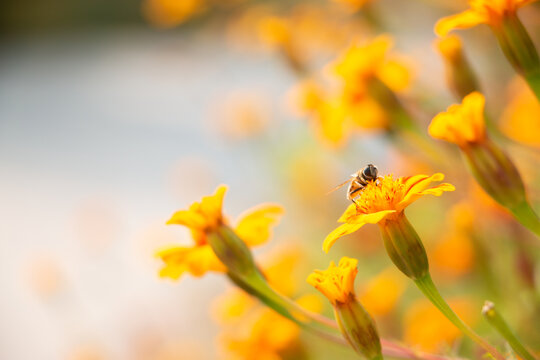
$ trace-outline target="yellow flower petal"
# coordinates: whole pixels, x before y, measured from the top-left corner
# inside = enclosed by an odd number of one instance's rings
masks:
[[[352,233],[356,231],[366,224],[375,224],[379,222],[389,215],[396,212],[396,210],[385,210],[374,213],[366,214],[359,214],[347,220],[346,219],[347,223],[340,226],[329,234],[326,238],[323,243],[323,250],[327,253],[336,241],[341,237]]]
[[[249,246],[254,246],[262,244],[270,240],[272,227],[277,225],[285,210],[281,206],[273,204],[263,204],[249,210],[242,215],[241,215],[235,230],[238,236]]]
[[[185,272],[189,272],[192,276],[200,277],[209,271],[222,272],[226,270],[224,266],[218,259],[209,245],[192,247],[181,247],[177,246],[167,248],[157,252],[156,256],[160,257],[166,265],[160,271],[160,277],[167,277],[176,280]]]
[[[200,206],[200,211],[208,218],[214,221],[218,219],[221,220],[222,216],[222,211],[223,199],[228,187],[224,185],[220,185],[216,190],[214,194],[210,196],[204,196],[201,201]]]
[[[362,214],[363,213],[356,215],[356,216],[349,219],[348,223],[353,224],[376,224],[383,220],[384,219],[389,215],[397,212],[397,210],[384,210],[372,213]]]
[[[188,210],[181,210],[174,213],[171,218],[167,221],[167,225],[175,224],[176,225],[182,225],[186,226],[190,228],[201,228],[205,226],[206,222],[205,218],[201,214]]]
[[[480,92],[473,92],[465,97],[461,104],[450,105],[446,112],[442,112],[435,116],[429,126],[428,131],[432,137],[454,143],[461,147],[464,147],[471,143],[480,142],[485,139],[485,131],[484,114],[485,98]]]
[[[443,18],[438,21],[435,26],[435,33],[440,37],[444,37],[451,31],[455,29],[462,29],[469,28],[475,26],[479,24],[487,23],[489,19],[484,16],[480,13],[476,11],[472,10],[467,10],[463,12],[455,15],[454,15]]]
[[[349,224],[347,223],[340,226],[330,233],[325,239],[323,243],[323,250],[327,253],[336,241],[341,237],[347,235],[356,231],[362,227],[366,223],[356,224]]]
[[[355,204],[353,203],[349,205],[346,210],[338,220],[338,222],[344,223],[348,221],[352,217],[357,215],[357,208]]]
[[[348,301],[354,293],[354,282],[357,272],[358,272],[357,267],[358,260],[353,258],[343,257],[337,267],[333,261],[326,271],[316,270],[307,278],[307,282],[318,290],[329,299],[334,306],[337,302],[344,303]]]
[[[388,61],[382,65],[377,74],[381,81],[385,83],[392,91],[399,92],[405,90],[409,86],[411,82],[411,73],[408,67],[404,63],[404,62],[393,59]]]

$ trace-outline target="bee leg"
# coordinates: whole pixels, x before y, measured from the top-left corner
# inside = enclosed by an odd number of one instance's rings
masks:
[[[359,208],[359,205],[354,198],[351,198],[351,201],[355,204],[357,209]]]

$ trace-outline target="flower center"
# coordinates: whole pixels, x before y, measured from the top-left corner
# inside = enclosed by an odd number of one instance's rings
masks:
[[[357,207],[357,212],[367,214],[385,210],[395,210],[396,206],[395,205],[403,199],[405,194],[405,185],[399,180],[394,180],[392,175],[387,175],[383,177],[379,177],[378,182],[369,182],[366,186],[357,200],[355,200]]]

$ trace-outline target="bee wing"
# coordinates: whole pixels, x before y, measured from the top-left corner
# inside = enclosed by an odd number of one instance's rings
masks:
[[[351,182],[353,180],[352,178],[340,184],[326,193],[326,195],[327,195],[337,190]]]

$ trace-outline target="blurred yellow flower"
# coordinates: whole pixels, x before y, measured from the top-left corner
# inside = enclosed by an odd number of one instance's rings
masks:
[[[288,43],[291,39],[292,34],[291,29],[290,23],[286,18],[275,16],[266,16],[259,21],[258,28],[258,32],[261,39],[265,42],[270,45],[282,45]]]
[[[540,104],[532,91],[521,82],[515,84],[511,88],[512,99],[502,115],[501,124],[501,129],[507,136],[516,141],[533,146],[540,146]]]
[[[443,237],[441,241],[436,244],[432,252],[432,256],[433,264],[435,268],[450,275],[459,276],[467,273],[472,269],[474,262],[474,249],[470,238],[466,233],[454,232]]]
[[[328,269],[323,271],[319,270],[315,270],[307,279],[308,283],[313,286],[329,299],[332,304],[334,305],[346,303],[354,299],[354,282],[357,272],[358,272],[357,267],[358,260],[352,258],[344,257],[339,262],[338,266],[332,261]]]
[[[449,35],[437,40],[436,43],[437,48],[442,55],[446,59],[452,60],[461,55],[462,49],[462,45],[461,41],[458,36],[453,35]]]
[[[263,308],[258,314],[236,331],[236,334],[232,333],[226,333],[220,337],[221,342],[224,343],[232,359],[239,359],[248,360],[252,359],[273,360],[278,360],[282,359],[280,354],[293,346],[298,339],[300,330],[296,324],[268,308]]]
[[[145,0],[143,4],[143,12],[147,19],[153,24],[160,27],[174,27],[188,20],[206,9],[206,4],[205,0]]]
[[[484,118],[484,114],[485,98],[480,92],[473,92],[464,98],[461,104],[454,104],[449,107],[446,112],[442,112],[435,116],[428,128],[428,132],[432,137],[450,142],[456,144],[462,148],[466,147],[470,144],[482,142],[486,136]]]
[[[167,223],[186,226],[190,229],[195,243],[193,247],[174,246],[158,251],[157,256],[161,258],[166,265],[160,270],[160,276],[178,279],[184,272],[188,272],[194,276],[200,277],[209,271],[224,272],[225,268],[206,241],[207,233],[214,231],[220,226],[227,223],[223,216],[222,211],[223,198],[227,188],[223,186],[219,186],[214,195],[202,197],[202,201],[193,203],[188,210],[182,210],[175,213]],[[272,204],[263,204],[249,210],[240,216],[234,231],[248,246],[255,246],[266,242],[271,236],[271,227],[276,225],[284,211],[280,206]]]
[[[374,78],[378,78],[393,91],[402,91],[410,85],[411,76],[410,72],[404,63],[395,56],[390,55],[389,52],[393,45],[393,41],[391,37],[387,35],[381,35],[367,43],[358,41],[350,46],[332,65],[332,69],[336,75],[343,79],[345,86],[353,91],[363,91],[367,86],[369,81]]]
[[[359,297],[360,301],[369,313],[375,316],[382,316],[386,315],[392,311],[406,288],[405,278],[394,269],[396,268],[388,268],[370,280],[367,284]]]
[[[455,29],[466,29],[481,24],[487,24],[491,26],[498,26],[506,15],[514,14],[521,7],[537,0],[469,0],[469,4],[470,8],[458,14],[446,17],[439,20],[435,26],[435,33],[441,37],[445,36],[451,31]]]
[[[437,181],[442,181],[445,176],[439,172],[431,176],[423,175],[410,176],[394,179],[392,175],[380,177],[377,182],[370,182],[364,189],[355,203],[350,205],[338,221],[344,223],[327,236],[323,244],[323,251],[328,252],[334,243],[341,237],[356,231],[366,224],[379,224],[384,227],[386,221],[390,221],[397,218],[404,210],[409,205],[424,195],[431,195],[440,196],[443,192],[456,190],[453,185],[446,183],[440,184],[436,186],[428,188],[431,183]]]
[[[444,233],[443,237],[435,245],[432,251],[432,261],[434,268],[451,276],[459,276],[470,272],[474,265],[475,256],[474,247],[471,237],[474,229],[473,228],[474,210],[470,204],[465,202],[461,202],[454,205],[450,210],[448,218],[448,231]]]
[[[414,304],[408,311],[404,320],[404,339],[406,343],[413,345],[419,346],[422,350],[434,352],[438,350],[442,347],[449,347],[457,339],[462,336],[460,330],[456,327],[434,306],[426,300],[422,299]],[[473,316],[473,309],[470,303],[462,299],[453,299],[448,302],[456,313],[462,318],[469,323],[475,320]]]
[[[309,114],[312,118],[317,133],[321,140],[333,146],[342,146],[346,141],[355,131],[364,130],[378,130],[388,128],[388,118],[383,108],[372,98],[365,93],[356,93],[344,91],[337,94],[327,94],[318,84],[313,81],[304,81],[298,85],[294,91],[294,95],[297,106],[302,113]]]

